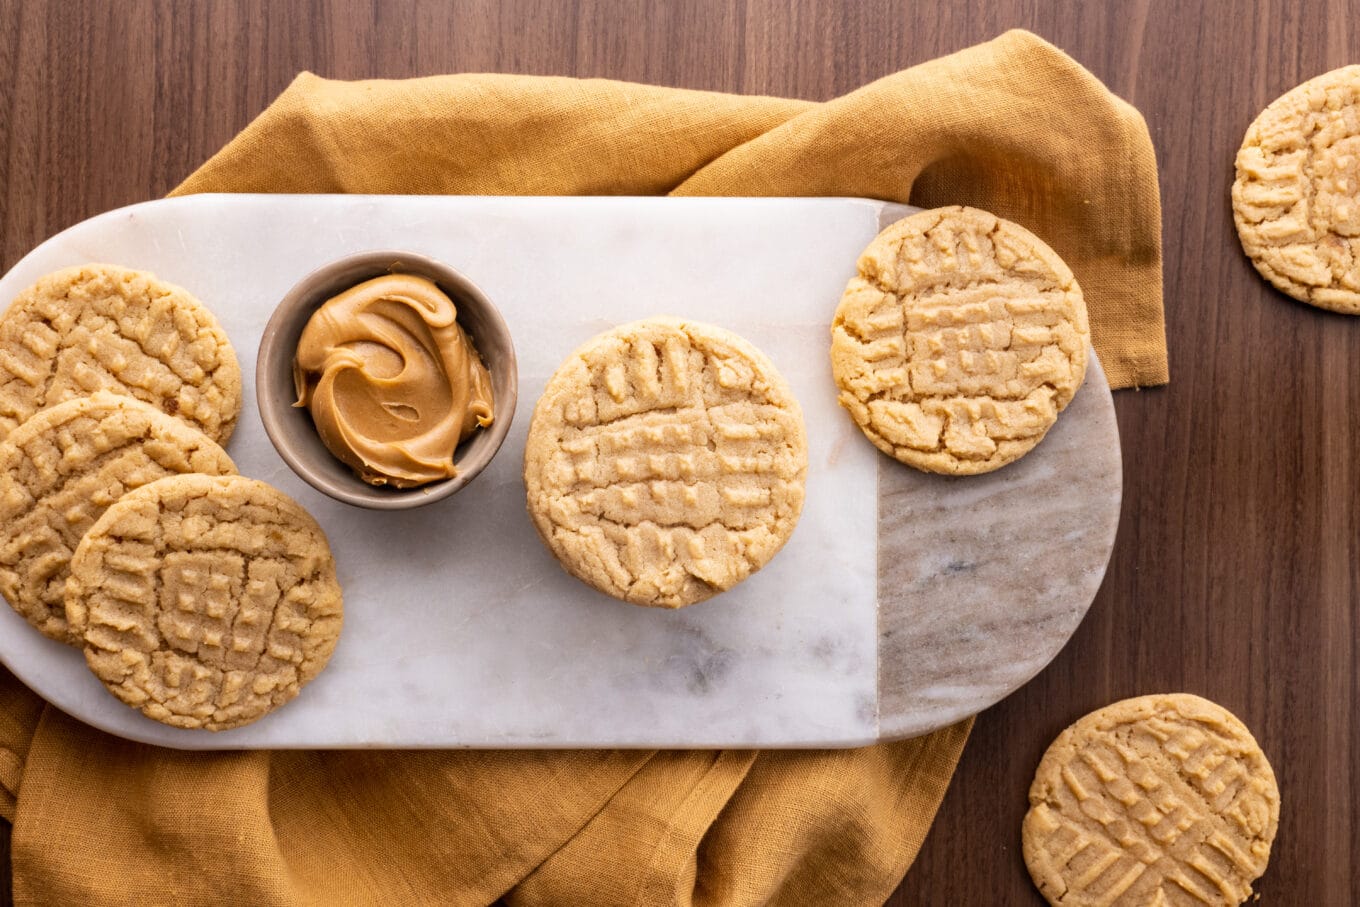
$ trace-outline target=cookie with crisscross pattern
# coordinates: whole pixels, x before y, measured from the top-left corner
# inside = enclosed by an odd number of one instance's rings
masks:
[[[1041,761],[1029,794],[1030,807],[1023,824],[1022,841],[1025,860],[1041,893],[1054,905],[1237,905],[1251,896],[1251,883],[1264,872],[1278,824],[1280,799],[1274,774],[1260,747],[1240,720],[1216,704],[1189,694],[1147,696],[1121,701],[1085,716],[1056,739]]]
[[[786,382],[766,356],[739,335],[710,325],[659,317],[625,325],[595,337],[571,355],[550,380],[532,418],[524,461],[528,508],[542,538],[568,571],[605,593],[636,604],[673,608],[695,603],[734,586],[766,564],[790,537],[801,511],[807,467],[807,441],[800,408]]]
[[[163,479],[130,492],[113,505],[86,534],[74,556],[67,586],[67,617],[72,631],[81,640],[89,668],[117,697],[149,717],[177,727],[223,730],[252,722],[295,697],[324,668],[336,644],[342,625],[342,596],[329,546],[321,528],[298,503],[265,483],[238,476],[186,475]]]
[[[892,457],[921,470],[961,476],[992,471],[1019,458],[1039,443],[1085,379],[1089,335],[1084,298],[1070,270],[1050,248],[1024,228],[977,209],[954,207],[919,212],[885,229],[866,249],[836,311],[832,327],[831,361],[840,401],[871,442]]]

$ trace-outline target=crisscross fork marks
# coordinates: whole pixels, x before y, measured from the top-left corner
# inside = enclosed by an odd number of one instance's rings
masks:
[[[657,319],[625,326],[597,337],[572,355],[552,379],[535,412],[526,454],[525,476],[530,508],[541,535],[569,570],[607,593],[636,603],[678,607],[730,587],[765,563],[787,539],[800,512],[806,467],[806,439],[798,404],[768,359],[736,335],[706,325]]]
[[[65,588],[69,563],[82,536],[111,504],[127,491],[168,476],[190,472],[224,475],[236,472],[233,463],[219,446],[190,426],[132,398],[103,392],[44,409],[0,442],[0,591],[16,610],[43,633],[57,640],[74,643],[65,618]]]
[[[1268,764],[1245,728],[1228,713],[1197,697],[1171,696],[1128,700],[1087,716],[1058,738],[1043,759],[1031,790],[1023,837],[1026,860],[1042,892],[1055,904],[1166,904],[1238,904],[1251,895],[1251,882],[1264,871],[1278,818],[1278,793]]]
[[[1330,72],[1303,83],[1272,102],[1249,127],[1236,158],[1236,177],[1232,191],[1235,221],[1244,250],[1264,277],[1287,295],[1322,307],[1348,313],[1360,313],[1360,66],[1352,65]]]
[[[340,591],[325,536],[305,512],[284,495],[252,479],[181,476],[146,486],[118,501],[87,535],[77,552],[68,589],[68,616],[81,637],[89,666],[119,698],[153,718],[175,726],[223,729],[250,722],[289,700],[324,666],[334,647],[343,617]]]
[[[0,440],[44,407],[100,390],[129,395],[190,423],[221,443],[230,436],[240,409],[241,376],[235,355],[224,332],[209,311],[183,290],[156,280],[152,275],[108,265],[85,265],[51,273],[18,296],[0,318]]]
[[[858,275],[849,282],[833,321],[831,357],[841,402],[877,447],[909,464],[936,472],[967,474],[998,468],[1037,444],[1084,380],[1088,334],[1084,303],[1073,276],[1051,249],[1023,229],[975,209],[949,208],[915,214],[882,232],[860,258]]]

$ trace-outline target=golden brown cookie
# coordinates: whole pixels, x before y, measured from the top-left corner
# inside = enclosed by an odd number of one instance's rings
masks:
[[[1271,766],[1247,728],[1233,715],[1212,702],[1186,693],[1126,699],[1087,715],[1063,732],[1045,752],[1029,794],[1030,809],[1023,822],[1022,843],[1025,860],[1040,892],[1054,905],[1237,905],[1251,896],[1251,883],[1264,872],[1279,820],[1279,793]]]
[[[221,730],[247,724],[290,700],[328,663],[342,627],[342,596],[326,536],[310,515],[288,496],[262,482],[238,476],[185,475],[163,479],[130,492],[112,506],[86,534],[73,557],[67,589],[67,616],[72,632],[81,639],[89,668],[118,698],[156,720],[178,727]]]
[[[221,445],[231,436],[241,405],[241,374],[232,346],[214,316],[186,291],[156,279],[153,275],[110,265],[91,264],[54,271],[20,294],[0,317],[0,440],[40,409],[101,389],[132,396],[195,426]]]
[[[842,404],[871,441],[888,455],[919,469],[943,474],[970,475],[994,470],[1023,456],[1042,439],[1085,379],[1089,333],[1084,299],[1072,273],[1054,252],[1027,230],[978,209],[952,207],[920,212],[886,228],[865,251],[837,309],[832,326],[831,360]]]
[[[219,445],[188,425],[132,398],[100,391],[38,412],[0,442],[0,593],[14,609],[47,636],[73,644],[67,629],[64,594],[70,559],[82,536],[109,507],[128,490],[171,475],[194,472],[231,475],[237,470]]]
[[[1259,271],[1272,285],[1296,299],[1338,312],[1360,315],[1360,64],[1325,73],[1294,88],[1270,104],[1249,127],[1236,159],[1236,178],[1232,190],[1234,216],[1243,249]]]
[[[767,357],[740,336],[710,325],[665,318],[630,323],[599,335],[572,353],[550,380],[535,409],[527,441],[524,472],[530,514],[542,538],[568,571],[605,593],[636,604],[674,608],[704,600],[735,585],[766,564],[790,537],[802,509],[808,446],[800,408],[782,376]]]

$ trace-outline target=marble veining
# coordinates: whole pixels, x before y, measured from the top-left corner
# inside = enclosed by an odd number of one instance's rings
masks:
[[[191,290],[213,309],[232,338],[248,380],[240,426],[228,449],[243,473],[277,484],[313,512],[332,540],[346,594],[346,626],[332,664],[296,701],[253,725],[217,734],[172,729],[146,719],[114,700],[88,673],[78,652],[42,638],[7,608],[0,608],[0,659],[43,696],[79,719],[123,736],[183,748],[332,747],[581,747],[850,746],[929,730],[986,705],[1028,678],[1071,634],[1097,587],[1118,514],[1118,444],[1108,392],[1098,370],[1035,453],[990,478],[939,482],[885,462],[837,407],[827,353],[829,320],[858,254],[879,230],[884,204],[854,199],[650,199],[240,195],[191,197],[132,206],[85,221],[41,245],[0,281],[0,303],[49,270],[91,260],[148,269]],[[790,543],[765,569],[731,592],[675,613],[615,603],[566,575],[540,543],[525,512],[520,468],[528,418],[548,376],[575,345],[613,324],[661,312],[705,320],[736,330],[765,350],[789,380],[804,409],[811,442],[807,505]],[[447,501],[415,511],[379,514],[332,502],[293,476],[266,439],[253,400],[253,367],[260,331],[277,301],[305,273],[345,253],[399,247],[442,259],[467,273],[502,310],[514,336],[521,369],[521,404],[503,451],[472,485]]]
[[[989,475],[961,478],[926,475],[882,457],[879,465],[880,733],[887,738],[916,736],[976,713],[1009,694],[1047,665],[1072,635],[1098,590],[1113,544],[1119,516],[1122,476],[1117,427],[1108,385],[1093,353],[1086,381],[1044,440],[1028,456]]]

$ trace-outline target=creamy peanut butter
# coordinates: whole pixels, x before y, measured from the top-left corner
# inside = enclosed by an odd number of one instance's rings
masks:
[[[430,279],[395,273],[366,281],[326,301],[311,317],[301,335],[294,359],[295,406],[308,408],[324,446],[370,484],[409,488],[457,475],[453,453],[460,442],[493,421],[493,398],[489,372],[458,322],[455,304]]]

